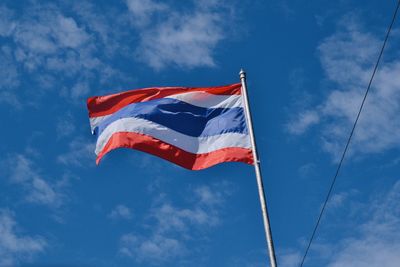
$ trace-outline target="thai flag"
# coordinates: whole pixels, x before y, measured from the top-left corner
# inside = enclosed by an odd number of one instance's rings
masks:
[[[113,149],[125,147],[135,149],[155,155],[188,169],[195,170],[204,169],[219,163],[233,161],[254,164],[241,92],[241,84],[233,84],[225,86],[201,88],[169,87],[158,87],[135,90],[109,95],[92,97],[87,100],[92,133],[97,136],[96,152],[98,165],[104,155]]]

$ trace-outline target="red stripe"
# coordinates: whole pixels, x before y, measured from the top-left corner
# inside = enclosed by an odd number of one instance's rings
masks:
[[[221,95],[240,95],[241,87],[241,83],[217,87],[194,88],[186,87],[159,87],[139,89],[137,90],[132,90],[115,94],[103,96],[97,96],[88,98],[87,105],[89,112],[89,117],[97,117],[111,114],[117,111],[127,105],[138,102],[142,102],[165,97],[176,94],[189,92],[202,91],[212,94]]]
[[[96,164],[99,164],[103,156],[112,150],[122,147],[136,149],[154,155],[191,170],[201,170],[223,162],[241,162],[249,164],[253,164],[253,158],[251,149],[247,149],[238,147],[224,148],[212,152],[201,154],[196,154],[190,153],[170,144],[164,142],[151,136],[130,132],[119,132],[112,135],[104,148],[99,154],[96,160]]]

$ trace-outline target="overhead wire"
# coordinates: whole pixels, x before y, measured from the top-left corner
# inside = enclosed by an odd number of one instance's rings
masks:
[[[391,31],[397,16],[398,11],[400,6],[400,0],[398,0],[391,22],[386,32],[386,35],[374,68],[362,101],[358,111],[357,116],[354,122],[352,129],[348,138],[340,160],[337,167],[336,171],[331,183],[326,197],[313,230],[301,262],[299,267],[303,267],[303,265],[307,256],[311,246],[325,210],[326,208],[338,176],[343,163],[350,144],[351,140],[353,136],[361,114],[366,100],[370,90],[372,83],[376,73],[383,54]]]

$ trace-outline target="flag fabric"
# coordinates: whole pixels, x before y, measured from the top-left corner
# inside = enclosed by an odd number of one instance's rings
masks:
[[[241,162],[253,164],[253,158],[241,92],[241,83],[226,86],[199,88],[175,87],[160,87],[140,89],[109,95],[92,97],[87,100],[91,129],[93,134],[97,136],[96,153],[97,157],[96,161],[97,165],[104,155],[117,148],[131,148],[155,155],[188,169],[199,170],[224,162]]]

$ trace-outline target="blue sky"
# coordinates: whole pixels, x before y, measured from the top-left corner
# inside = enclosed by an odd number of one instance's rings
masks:
[[[266,266],[267,260],[261,214],[253,167],[238,163],[223,164],[201,171],[189,171],[152,156],[133,150],[121,149],[108,154],[99,166],[95,166],[94,139],[91,135],[85,102],[87,97],[149,86],[213,86],[239,82],[238,72],[242,66],[246,69],[257,141],[263,172],[279,266],[286,267],[297,266],[336,168],[336,162],[350,130],[395,5],[395,1],[337,1],[237,0],[161,1],[154,0],[98,1],[6,1],[0,3],[0,117],[2,121],[0,151],[0,266],[236,266],[247,267]],[[400,57],[399,53],[400,25],[396,23],[337,184],[305,266],[380,266],[395,267],[400,261],[400,194],[399,169]]]

